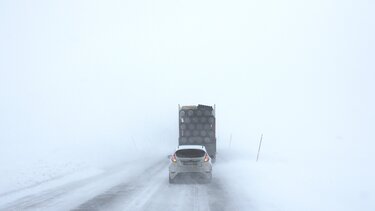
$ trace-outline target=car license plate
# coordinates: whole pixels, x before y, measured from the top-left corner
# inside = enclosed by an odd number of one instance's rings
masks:
[[[183,162],[184,165],[197,165],[197,162],[185,161],[187,162]]]

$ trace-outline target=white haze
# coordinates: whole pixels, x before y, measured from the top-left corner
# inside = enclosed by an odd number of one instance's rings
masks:
[[[375,160],[374,128],[375,28],[374,3],[370,1],[323,0],[313,1],[243,1],[152,0],[130,1],[0,1],[0,156],[1,170],[8,172],[0,184],[17,184],[17,188],[22,186],[15,181],[11,183],[7,180],[20,173],[28,174],[29,167],[42,160],[50,166],[68,161],[73,163],[83,161],[87,165],[96,167],[129,160],[143,153],[167,154],[177,145],[177,104],[216,104],[219,151],[224,156],[236,153],[235,159],[253,166],[252,171],[259,171],[252,178],[260,184],[271,182],[263,178],[274,176],[283,171],[296,171],[295,166],[307,175],[316,174],[318,183],[299,189],[307,194],[305,199],[298,191],[285,194],[282,189],[275,190],[271,185],[257,189],[242,187],[259,210],[319,210],[341,208],[352,210],[374,210],[375,189],[373,164]],[[325,189],[329,202],[323,200],[321,205],[310,205],[306,198],[319,195],[320,190],[312,191],[318,185],[332,184],[331,189]],[[260,134],[264,135],[260,161],[265,163],[244,162],[255,159]],[[282,179],[274,184],[293,184],[293,179],[286,173]],[[236,161],[233,165],[218,164],[229,171],[239,165]],[[275,206],[267,206],[267,198],[272,194]],[[280,162],[286,165],[280,170],[272,164]],[[300,203],[294,206],[291,198],[297,196]],[[4,185],[4,192],[15,188]],[[234,183],[232,188],[242,189],[238,183]],[[240,178],[247,174],[238,173]]]

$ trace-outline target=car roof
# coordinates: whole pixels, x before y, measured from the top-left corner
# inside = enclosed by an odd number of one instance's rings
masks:
[[[204,146],[202,145],[179,145],[176,150],[183,149],[200,149],[206,151]]]

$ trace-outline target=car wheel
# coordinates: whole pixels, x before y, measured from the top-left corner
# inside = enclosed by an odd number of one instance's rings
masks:
[[[209,173],[206,179],[206,183],[211,183],[212,179],[212,173],[213,172]]]
[[[169,182],[170,184],[174,184],[175,183],[175,179],[174,178],[172,179],[169,175]]]

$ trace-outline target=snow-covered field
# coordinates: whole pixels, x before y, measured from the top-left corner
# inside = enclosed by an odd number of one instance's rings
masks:
[[[375,207],[374,198],[375,183],[373,179],[375,174],[371,166],[373,161],[369,161],[367,157],[346,156],[348,157],[333,155],[335,151],[331,151],[331,155],[318,153],[305,156],[291,157],[287,159],[277,155],[271,155],[262,157],[258,162],[255,162],[255,157],[242,154],[222,163],[218,163],[216,169],[216,173],[225,180],[225,188],[234,195],[240,195],[239,198],[248,200],[239,200],[237,203],[241,210],[248,210],[247,207],[251,207],[255,210],[348,210],[371,210]],[[364,164],[370,166],[367,168],[362,167]],[[236,152],[230,152],[231,155]]]
[[[53,210],[82,209],[104,203],[102,209],[153,210],[258,210],[375,210],[375,169],[375,148],[373,128],[375,124],[374,73],[375,44],[374,3],[370,1],[309,0],[305,1],[190,0],[90,1],[13,1],[3,0],[0,6],[0,209],[32,209]],[[214,168],[214,181],[211,185],[193,184],[168,185],[166,178],[167,156],[177,146],[177,105],[198,104],[216,104],[217,122],[218,158]],[[264,136],[259,161],[255,162],[260,135]]]

